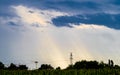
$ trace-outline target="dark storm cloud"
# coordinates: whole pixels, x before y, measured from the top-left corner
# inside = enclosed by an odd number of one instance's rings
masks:
[[[119,14],[115,15],[108,14],[102,13],[101,14],[83,15],[69,16],[63,16],[55,18],[52,20],[55,25],[60,27],[63,26],[68,26],[69,28],[69,23],[78,24],[79,26],[80,23],[91,24],[104,25],[110,28],[119,29],[120,29],[120,15]]]
[[[120,9],[119,4],[120,6],[120,1],[118,0],[8,0],[10,1],[6,0],[0,0],[0,16],[7,17],[12,17],[16,15],[11,12],[14,10],[10,10],[10,6],[15,5],[24,5],[30,7],[34,7],[40,9],[48,10],[51,9],[60,11],[69,13],[73,15],[74,16],[63,16],[56,18],[55,18],[52,20],[55,25],[59,27],[62,26],[69,26],[69,23],[79,24],[80,23],[93,24],[97,24],[104,25],[108,27],[116,29],[120,29],[119,23],[120,25],[119,19]],[[16,24],[15,23],[11,23],[8,25],[16,26]]]
[[[115,8],[120,4],[120,1],[116,0],[8,0],[10,1],[6,0],[0,0],[0,15],[5,15],[3,16],[10,14],[9,10],[9,6],[14,5],[21,5],[30,6],[42,9],[53,9],[61,11],[81,13],[81,12],[85,13],[86,12],[92,13],[97,12],[103,12],[108,10],[109,8],[110,10],[115,9],[113,11],[116,9],[116,10],[120,10],[118,9]],[[111,8],[112,6],[112,9]]]

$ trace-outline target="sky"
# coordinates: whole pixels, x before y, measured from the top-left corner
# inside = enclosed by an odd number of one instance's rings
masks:
[[[1,61],[7,65],[11,63],[20,64],[26,64],[30,69],[34,69],[35,67],[34,61],[39,61],[38,66],[39,68],[41,64],[50,64],[55,67],[59,66],[63,68],[67,67],[70,63],[69,58],[70,58],[70,54],[72,51],[73,55],[73,63],[80,60],[92,60],[103,61],[107,63],[108,59],[110,59],[114,61],[114,63],[120,65],[120,57],[119,59],[120,51],[120,18],[120,1],[118,0],[0,0],[0,61]]]

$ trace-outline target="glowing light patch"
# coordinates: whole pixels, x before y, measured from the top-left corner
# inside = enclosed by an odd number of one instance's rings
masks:
[[[82,24],[84,23],[78,25],[72,24],[69,25],[73,27],[73,28],[80,29],[92,29],[90,28],[94,29],[92,28],[99,29],[110,29],[104,26],[105,25],[101,25],[89,24]]]
[[[68,14],[64,13],[52,10],[42,10],[34,8],[30,8],[20,5],[18,6],[12,6],[12,7],[15,11],[16,14],[20,17],[22,21],[28,24],[37,24],[41,26],[46,26],[50,24],[51,23],[52,23],[51,19],[56,17],[59,16],[67,15]]]

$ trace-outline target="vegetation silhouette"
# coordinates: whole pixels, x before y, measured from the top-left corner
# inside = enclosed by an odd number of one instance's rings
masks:
[[[114,64],[113,60],[110,60],[109,58],[108,63],[104,63],[103,61],[99,62],[95,60],[93,61],[87,61],[85,60],[79,61],[72,65],[70,65],[64,69],[66,70],[73,69],[77,70],[82,69],[120,69],[120,66],[118,65],[114,65]],[[20,65],[16,66],[16,65],[12,63],[7,67],[1,62],[0,63],[0,70],[28,70],[28,67],[25,65]],[[49,64],[42,64],[39,68],[38,70],[62,70],[61,69],[60,67],[56,67],[58,68],[54,69],[54,67]]]
[[[50,70],[55,69],[49,64],[50,65],[46,64],[42,64],[40,68],[38,69],[41,70]]]
[[[114,65],[114,64],[113,60],[108,60],[108,64],[107,64],[102,61],[99,63],[99,62],[95,60],[93,61],[89,61],[84,60],[76,62],[74,65],[70,65],[65,69],[101,69],[105,68],[116,69],[120,69],[120,66],[118,65]]]
[[[6,69],[11,70],[17,70],[18,68],[15,64],[11,63],[9,67]]]
[[[27,70],[29,68],[25,65],[19,65],[18,68],[20,70]]]
[[[1,62],[0,63],[0,70],[5,68],[4,64]]]
[[[28,70],[28,67],[26,65],[22,65],[16,66],[16,65],[12,63],[7,67],[5,67],[5,66],[1,61],[0,64],[0,70]]]
[[[57,67],[56,70],[61,70],[61,68],[59,67]]]

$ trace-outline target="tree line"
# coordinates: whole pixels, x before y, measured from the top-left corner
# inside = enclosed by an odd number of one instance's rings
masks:
[[[120,66],[118,65],[114,65],[114,64],[113,60],[108,60],[108,63],[104,63],[102,60],[101,62],[95,61],[89,61],[84,60],[76,62],[74,65],[70,65],[65,69],[101,69],[105,68],[116,69],[120,69]]]
[[[0,71],[1,69],[4,70],[27,70],[29,68],[25,65],[20,65],[18,66],[13,63],[11,63],[7,68],[1,61],[0,64]]]
[[[81,60],[83,61],[79,61],[72,65],[70,65],[64,69],[67,69],[65,70],[72,69],[78,69],[76,70],[83,69],[101,69],[105,68],[116,69],[120,69],[120,66],[118,65],[114,65],[114,64],[113,60],[108,60],[108,63],[104,63],[102,60],[102,62],[94,61],[96,60],[92,61]],[[1,62],[0,63],[0,71],[1,69],[4,70],[28,70],[28,67],[25,65],[20,65],[16,66],[16,65],[12,63],[7,67]],[[38,70],[54,70],[56,69],[49,64],[42,64],[39,68]],[[61,70],[61,68],[59,67],[55,68],[58,70]]]

